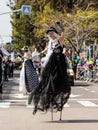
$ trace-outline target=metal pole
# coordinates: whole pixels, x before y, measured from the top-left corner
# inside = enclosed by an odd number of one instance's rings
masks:
[[[60,112],[60,120],[62,120],[62,109]]]
[[[0,15],[8,14],[21,11],[23,9],[19,9],[15,10],[7,12],[0,13]]]

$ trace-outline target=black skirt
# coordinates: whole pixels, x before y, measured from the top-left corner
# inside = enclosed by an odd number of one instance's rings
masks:
[[[69,82],[69,77],[67,73],[67,64],[66,59],[63,53],[61,52],[63,51],[61,46],[57,48],[56,48],[51,55],[48,62],[45,67],[42,73],[41,79],[39,85],[36,89],[33,96],[34,106],[35,104],[34,113],[33,111],[34,115],[38,109],[44,111],[44,110],[46,111],[50,108],[52,107],[53,108],[57,111],[61,111],[62,110],[64,105],[67,101],[70,95],[71,89]]]

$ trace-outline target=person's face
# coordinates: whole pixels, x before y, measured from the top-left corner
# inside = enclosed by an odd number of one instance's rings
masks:
[[[55,38],[56,40],[56,35],[55,37],[54,32],[49,32],[48,35],[50,38],[54,40]]]

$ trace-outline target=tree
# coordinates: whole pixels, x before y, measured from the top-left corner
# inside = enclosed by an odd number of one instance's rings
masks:
[[[78,9],[75,15],[69,14],[67,16],[67,22],[66,20],[67,26],[67,39],[77,53],[79,56],[79,54],[81,50],[82,47],[83,49],[83,44],[86,43],[87,40],[91,40],[96,32],[96,31],[98,28],[98,12],[96,12],[92,9],[91,9],[88,11],[83,11]]]
[[[34,46],[38,48],[40,51],[45,46],[45,42],[47,42],[47,39],[45,35],[46,34],[46,30],[50,27],[48,26],[53,26],[57,28],[59,33],[60,29],[56,26],[55,22],[59,20],[63,21],[63,23],[65,27],[66,32],[66,36],[67,40],[65,38],[65,44],[67,43],[72,46],[73,46],[76,52],[79,53],[80,51],[81,46],[83,45],[84,41],[89,39],[92,38],[97,29],[98,18],[97,15],[98,15],[97,10],[97,0],[51,0],[26,0],[15,0],[15,2],[13,3],[14,0],[9,0],[9,5],[12,10],[21,8],[21,5],[25,4],[27,5],[31,5],[32,7],[32,12],[30,16],[23,16],[21,13],[21,12],[17,14],[14,13],[11,17],[12,17],[12,21],[11,21],[13,29],[12,34],[12,39],[15,40],[15,46],[16,48],[20,48],[24,45],[28,44],[30,46]]]

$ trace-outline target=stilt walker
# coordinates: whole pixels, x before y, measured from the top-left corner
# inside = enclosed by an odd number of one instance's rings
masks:
[[[61,29],[62,31],[61,36],[59,35],[57,31],[54,27],[50,27],[47,31],[47,34],[49,39],[49,43],[47,47],[47,52],[44,63],[44,69],[42,73],[39,85],[35,90],[33,94],[33,99],[35,107],[33,113],[34,114],[38,111],[36,110],[48,111],[50,108],[51,110],[51,118],[53,121],[53,110],[60,111],[60,121],[62,118],[62,112],[64,104],[68,101],[71,91],[71,89],[69,81],[69,77],[67,71],[67,67],[68,67],[66,58],[64,54],[63,53],[63,45],[65,36],[65,32],[63,27],[61,23],[62,22],[57,22],[57,24]],[[46,51],[46,48],[45,49]]]

